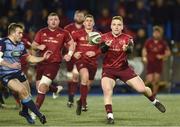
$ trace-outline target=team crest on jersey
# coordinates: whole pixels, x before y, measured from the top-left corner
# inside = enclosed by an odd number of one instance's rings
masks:
[[[43,36],[47,36],[47,34],[45,33],[43,33]]]
[[[125,44],[127,42],[124,40],[119,40],[119,44]]]
[[[20,57],[21,56],[21,52],[19,51],[14,51],[10,54],[14,57]]]
[[[80,37],[80,38],[81,41],[85,41],[87,39],[84,37]]]

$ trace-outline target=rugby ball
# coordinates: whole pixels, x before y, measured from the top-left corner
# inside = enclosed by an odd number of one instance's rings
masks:
[[[100,33],[96,32],[89,32],[88,34],[88,38],[89,44],[94,45],[99,44],[101,39],[101,37]]]

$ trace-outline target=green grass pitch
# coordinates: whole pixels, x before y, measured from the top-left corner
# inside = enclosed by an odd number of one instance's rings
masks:
[[[111,126],[179,126],[180,126],[180,95],[179,94],[175,95],[159,95],[158,98],[166,105],[167,111],[166,113],[160,113],[145,97],[140,95],[134,96],[135,95],[117,96],[113,96],[113,109],[115,120],[115,124]],[[67,100],[67,96],[61,96],[54,100],[51,96],[46,97],[45,103],[43,105],[41,111],[46,115],[47,119],[47,124],[41,125],[38,119],[36,120],[36,124],[31,126],[88,126],[110,126],[106,124],[106,116],[104,107],[103,102],[103,96],[94,96],[89,95],[88,98],[88,112],[83,112],[79,117],[75,113],[76,105],[73,106],[75,107],[69,108],[66,106]],[[30,126],[26,123],[25,119],[18,115],[18,110],[10,109],[0,109],[0,126]],[[6,100],[6,103],[12,105],[14,101],[11,97]]]

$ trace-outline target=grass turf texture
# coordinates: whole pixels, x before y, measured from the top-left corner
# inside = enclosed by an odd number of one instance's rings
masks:
[[[180,126],[180,122],[179,118],[180,112],[180,95],[159,95],[158,98],[166,105],[167,111],[165,114],[161,113],[143,96],[139,95],[135,96],[130,95],[126,96],[113,96],[113,108],[115,120],[115,124],[111,126],[179,126]],[[110,126],[106,124],[106,116],[104,107],[103,102],[103,96],[88,96],[88,112],[84,112],[78,117],[75,112],[76,106],[69,108],[66,106],[67,100],[67,96],[61,96],[54,100],[51,96],[47,96],[44,104],[42,107],[41,111],[45,114],[47,118],[47,123],[43,126]],[[0,126],[30,126],[26,122],[26,120],[18,115],[18,110],[8,109],[0,109]],[[10,98],[6,100],[6,104],[14,104],[14,99]],[[42,126],[37,118],[36,124],[31,126]]]

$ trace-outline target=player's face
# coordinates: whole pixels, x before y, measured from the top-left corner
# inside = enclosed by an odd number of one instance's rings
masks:
[[[80,12],[82,13],[76,13],[74,17],[75,22],[78,24],[82,24],[84,20],[84,13]]]
[[[23,30],[20,28],[16,28],[15,32],[12,34],[15,40],[15,42],[20,42],[23,36]]]
[[[113,34],[117,35],[121,33],[123,29],[123,22],[117,19],[113,19],[115,20],[112,20],[111,25],[111,29]]]
[[[51,29],[56,29],[59,25],[60,21],[58,16],[49,16],[48,19],[47,24],[48,22],[48,27]]]
[[[92,30],[95,23],[94,24],[94,19],[89,17],[88,17],[84,20],[83,24],[85,28],[85,29],[90,30]]]
[[[154,31],[153,33],[153,37],[156,41],[157,40],[161,39],[162,36],[160,32],[158,31]]]

